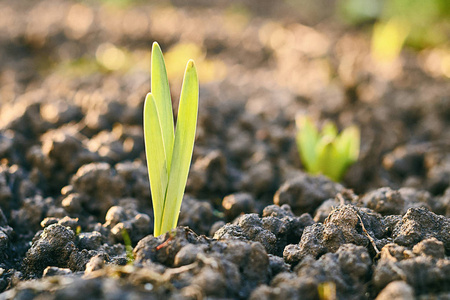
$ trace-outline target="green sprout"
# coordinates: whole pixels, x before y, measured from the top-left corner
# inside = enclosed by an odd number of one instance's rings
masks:
[[[152,48],[151,67],[151,93],[147,94],[144,105],[144,136],[147,162],[154,214],[154,236],[158,236],[176,227],[191,162],[197,123],[199,87],[196,68],[193,60],[187,61],[180,97],[177,122],[175,131],[170,92],[166,69],[162,52],[159,46],[155,41]]]
[[[132,264],[134,261],[133,249],[131,239],[126,229],[122,229],[121,234],[124,242],[127,259],[127,264]]]
[[[335,181],[340,181],[345,173],[348,167],[357,161],[359,155],[360,141],[360,132],[357,126],[346,127],[339,135],[335,124],[328,122],[324,125],[320,134],[311,118],[299,114],[296,118],[297,134],[296,138],[297,146],[302,162],[308,173],[315,175],[320,174],[327,176]]]

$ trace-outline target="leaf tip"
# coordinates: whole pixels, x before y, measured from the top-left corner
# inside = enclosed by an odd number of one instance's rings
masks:
[[[153,97],[152,93],[150,92],[148,93],[147,94],[145,98],[144,105],[145,106],[147,102],[147,101],[151,101],[148,99],[152,99],[150,98]]]
[[[187,64],[187,68],[195,68],[195,65],[194,60],[190,59],[189,60]]]
[[[160,57],[162,58],[163,56],[162,51],[158,43],[156,42],[157,41],[153,42],[152,46],[152,50],[151,54],[152,52],[151,58],[152,56],[152,67],[153,65],[153,60],[156,55],[156,57]]]
[[[152,45],[152,50],[155,50],[155,48],[159,48],[160,50],[160,47],[158,43],[159,42],[154,41]]]

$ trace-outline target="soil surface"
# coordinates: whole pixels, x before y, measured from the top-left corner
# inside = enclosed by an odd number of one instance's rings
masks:
[[[77,2],[67,0],[19,1],[0,1],[0,299],[401,299],[450,299],[450,86],[448,78],[435,67],[440,58],[433,50],[417,51],[405,49],[396,61],[385,65],[374,61],[370,53],[370,36],[364,27],[357,30],[335,21],[332,7],[299,9],[280,1],[216,1],[180,1],[115,5],[95,1]],[[176,53],[188,53],[198,64],[201,84],[198,128],[192,163],[177,229],[159,237],[153,237],[153,214],[144,149],[142,125],[143,100],[150,87],[150,48],[156,39],[166,54],[174,104],[178,101],[181,74],[177,74]],[[320,124],[326,120],[334,120],[340,129],[355,123],[361,130],[361,155],[340,183],[304,173],[295,144],[295,114],[312,114]]]

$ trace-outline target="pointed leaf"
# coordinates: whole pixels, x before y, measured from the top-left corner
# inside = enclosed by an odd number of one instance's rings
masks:
[[[196,69],[193,61],[189,60],[186,67],[180,98],[179,109],[175,135],[172,164],[170,173],[162,223],[162,232],[168,231],[175,227],[177,223],[190,165],[192,157],[197,121],[199,89]]]
[[[317,153],[318,151],[320,169],[321,173],[335,181],[339,181],[342,175],[345,165],[345,161],[341,159],[335,145],[334,140],[326,136],[324,136],[319,142],[317,146]]]
[[[351,164],[357,161],[359,156],[360,146],[360,132],[358,127],[354,126],[350,126],[343,130],[339,137],[338,142],[338,147],[340,152],[342,152],[343,157],[345,157],[349,164]]]
[[[158,43],[154,42],[152,47],[151,66],[151,92],[155,100],[156,105],[159,118],[161,124],[163,141],[164,141],[165,159],[167,160],[168,172],[170,172],[174,139],[174,126],[171,100],[169,84],[164,60],[163,55]]]
[[[307,116],[299,115],[296,118],[297,134],[296,138],[297,146],[302,161],[307,171],[314,174],[319,171],[318,166],[318,158],[316,152],[316,145],[319,138],[319,134],[315,126],[311,120]]]
[[[333,122],[329,121],[327,121],[323,126],[321,134],[323,136],[329,136],[334,139],[338,134],[338,131],[336,126]]]
[[[157,236],[161,234],[160,227],[164,205],[164,199],[167,187],[168,180],[167,163],[166,156],[164,149],[162,131],[154,97],[149,93],[145,99],[144,108],[144,136],[146,156],[151,189],[153,207],[155,222],[154,235]]]

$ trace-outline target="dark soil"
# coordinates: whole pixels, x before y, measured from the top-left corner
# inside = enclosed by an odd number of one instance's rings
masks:
[[[407,299],[450,299],[450,86],[448,78],[426,65],[430,52],[404,50],[396,63],[380,66],[370,57],[370,38],[365,29],[347,28],[332,18],[333,7],[302,12],[280,2],[248,0],[241,3],[198,1],[146,4],[139,2],[126,6],[64,0],[24,1],[0,1],[0,299]],[[165,52],[180,43],[193,42],[201,48],[210,64],[223,70],[201,81],[199,121],[193,159],[177,229],[159,237],[153,237],[153,214],[144,150],[142,120],[144,96],[150,89],[149,54],[153,40],[157,40]],[[341,129],[355,123],[362,129],[360,160],[350,168],[341,184],[304,173],[295,144],[295,114],[300,112],[313,115],[320,121],[333,120]],[[115,71],[101,60],[101,50],[114,44],[126,61]],[[173,98],[178,100],[179,78],[172,79]]]

